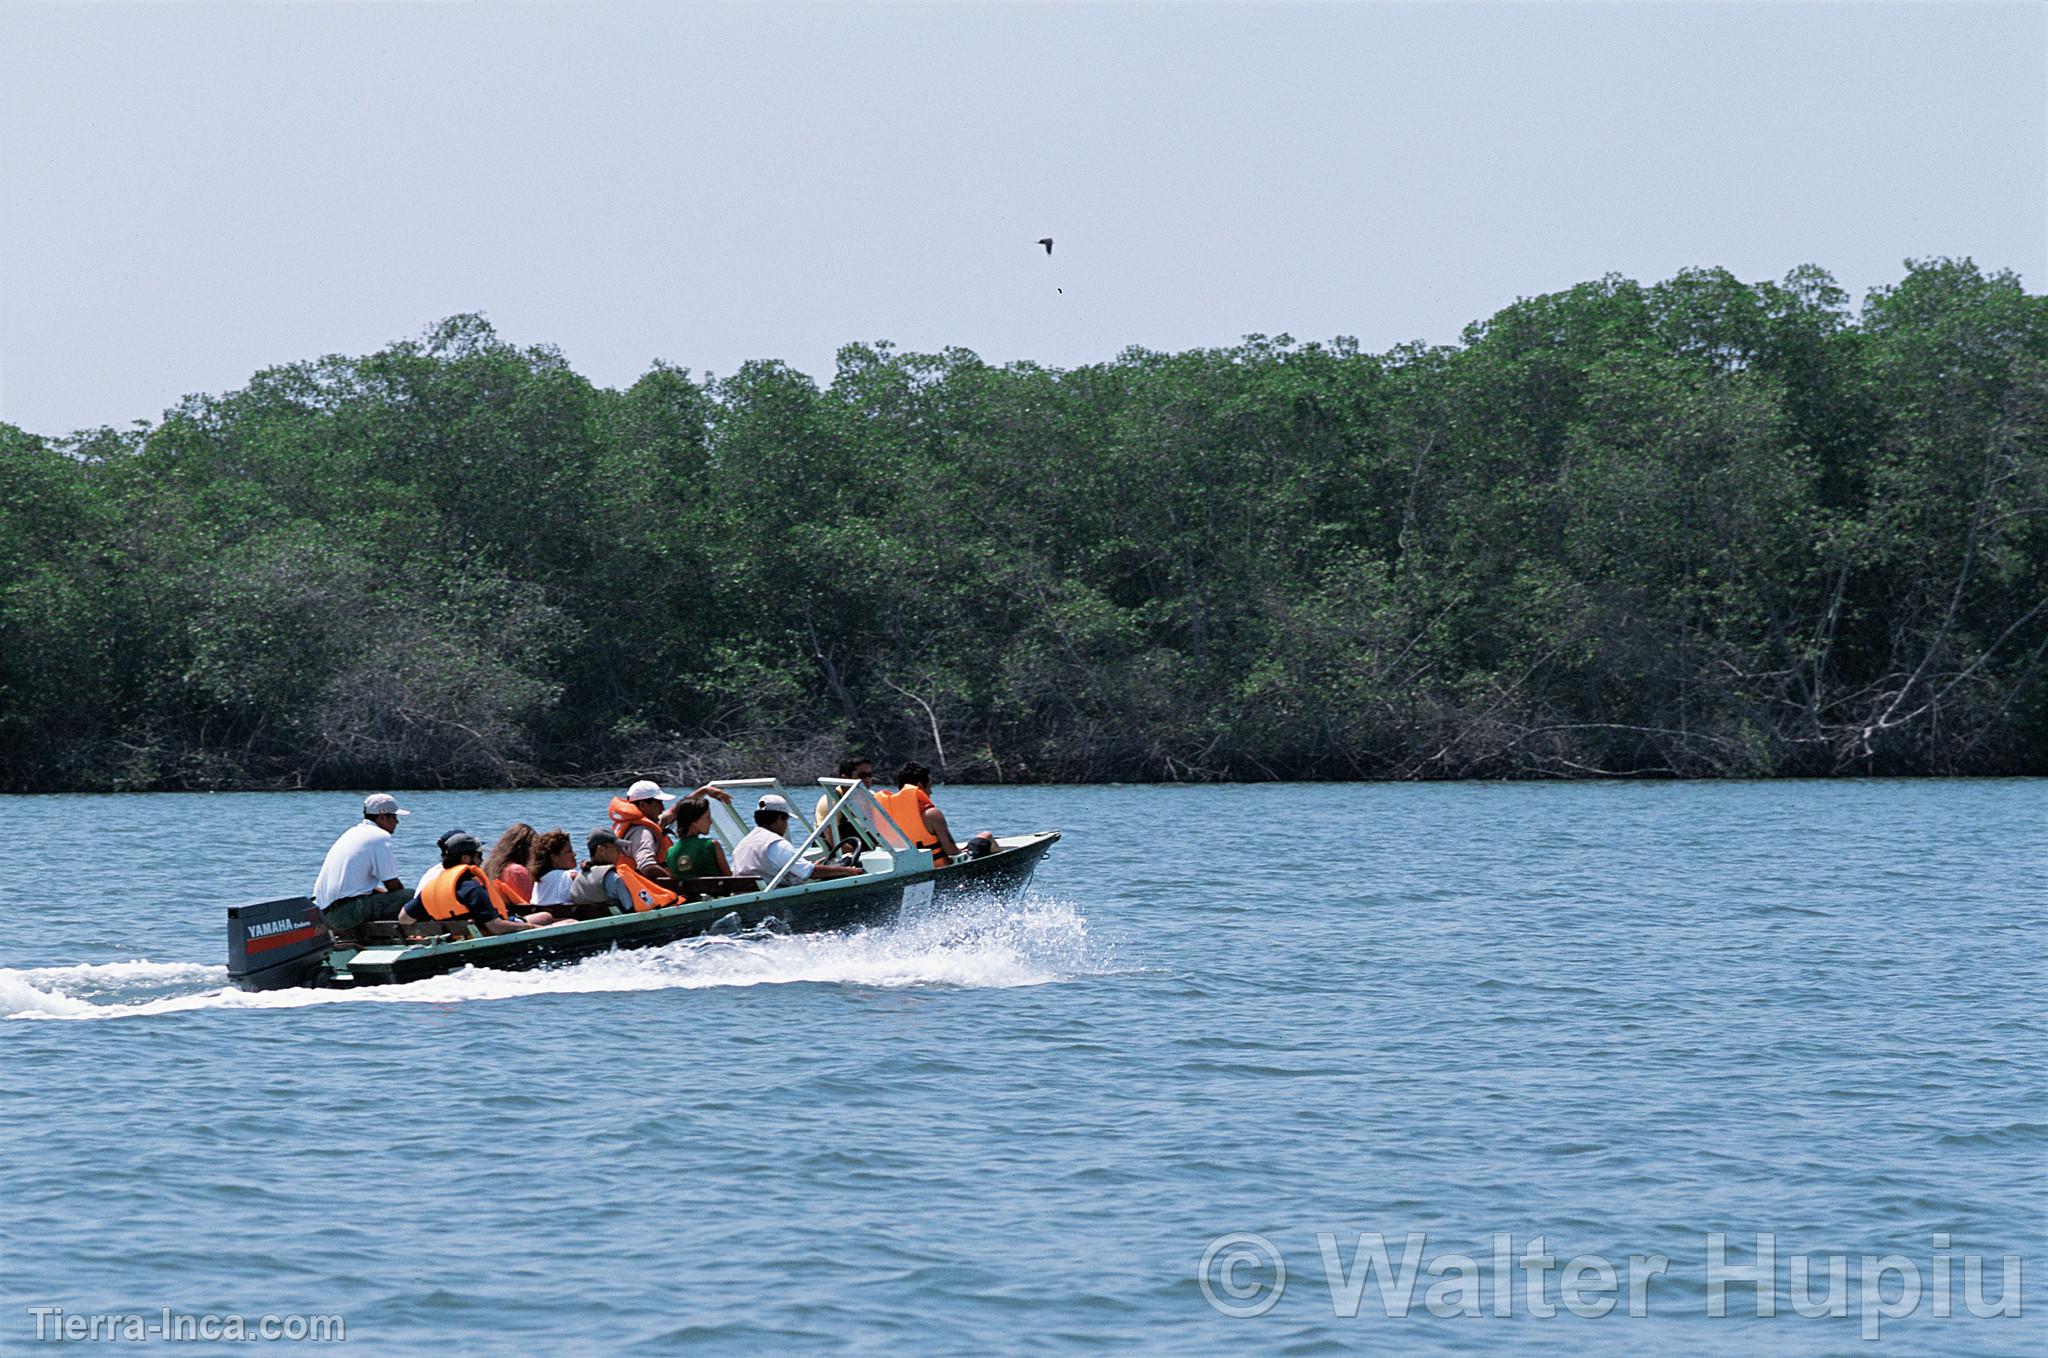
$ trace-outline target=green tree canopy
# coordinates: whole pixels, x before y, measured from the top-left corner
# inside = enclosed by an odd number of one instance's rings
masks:
[[[0,784],[17,789],[501,783],[680,769],[821,771],[845,748],[926,760],[954,779],[1150,779],[2048,772],[2048,301],[1966,260],[1926,260],[1856,307],[1819,268],[1756,284],[1703,268],[1648,286],[1613,276],[1511,305],[1446,346],[1363,353],[1355,342],[1251,336],[1232,348],[1125,353],[1073,371],[848,344],[829,385],[771,361],[713,379],[660,363],[622,391],[593,387],[553,348],[512,346],[474,315],[363,357],[332,356],[258,372],[240,391],[188,399],[155,423],[48,438],[0,424]]]

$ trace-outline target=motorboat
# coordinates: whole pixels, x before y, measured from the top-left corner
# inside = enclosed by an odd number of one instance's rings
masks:
[[[1061,833],[1055,830],[997,836],[984,853],[944,863],[913,843],[859,780],[819,778],[830,799],[828,814],[812,825],[797,811],[791,825],[808,828],[791,863],[766,882],[752,877],[682,878],[682,902],[627,912],[610,905],[575,908],[575,920],[507,934],[488,934],[466,921],[371,921],[349,929],[332,929],[311,897],[296,896],[228,908],[229,978],[243,989],[397,984],[474,967],[526,970],[618,949],[649,948],[697,935],[826,931],[887,925],[909,911],[975,892],[999,896],[1021,890]],[[712,831],[730,857],[748,828],[731,804],[712,801]],[[794,862],[859,862],[861,875],[796,881]],[[738,778],[711,783],[729,794],[780,789],[773,778]]]

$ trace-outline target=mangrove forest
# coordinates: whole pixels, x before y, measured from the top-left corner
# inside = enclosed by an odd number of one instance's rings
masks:
[[[825,773],[846,751],[929,762],[943,779],[1024,781],[1669,777],[2048,773],[2048,300],[1966,260],[1924,260],[1856,304],[1818,267],[1754,285],[1707,268],[1648,285],[1615,276],[1517,302],[1447,343],[1388,350],[1254,334],[1231,348],[1122,354],[1072,370],[849,343],[828,385],[775,360],[708,377],[660,362],[622,390],[593,385],[553,347],[512,345],[472,314],[366,356],[317,358],[259,371],[239,391],[189,397],[155,421],[56,436],[0,425],[0,787],[13,790],[513,785],[713,772]]]

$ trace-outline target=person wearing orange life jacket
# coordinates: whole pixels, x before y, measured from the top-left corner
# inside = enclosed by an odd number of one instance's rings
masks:
[[[614,833],[600,829],[591,832],[586,843],[591,857],[579,872],[568,874],[567,899],[569,904],[609,904],[622,911],[645,912],[682,902],[682,895],[640,872]]]
[[[666,795],[658,784],[642,778],[634,782],[622,797],[612,797],[609,808],[613,832],[618,836],[628,857],[643,876],[662,882],[671,880],[663,859],[670,844],[669,828],[674,814],[673,809],[664,810],[663,803]],[[720,789],[707,785],[693,792],[684,800],[711,798],[730,804],[731,796]]]
[[[514,822],[485,855],[483,866],[486,877],[497,883],[511,904],[521,906],[531,903],[535,880],[527,864],[529,853],[538,830],[526,822]]]
[[[615,878],[624,888],[636,913],[658,909],[681,902],[684,898],[678,893],[642,874],[629,857],[621,853],[613,865]]]
[[[591,831],[587,838],[588,857],[576,873],[570,884],[569,903],[573,906],[608,905],[623,913],[633,912],[637,904],[628,890],[624,879],[617,871],[617,864],[625,854],[618,838],[610,829],[599,828]]]
[[[406,904],[397,916],[401,922],[419,922],[426,919],[475,924],[487,934],[506,934],[560,922],[545,911],[522,916],[512,913],[501,886],[484,875],[482,846],[473,836],[459,832],[442,837],[443,869]]]
[[[935,864],[942,866],[962,856],[962,851],[951,835],[945,815],[934,803],[928,792],[932,779],[927,766],[912,760],[897,770],[898,790],[874,792],[875,799],[915,846],[932,850]]]

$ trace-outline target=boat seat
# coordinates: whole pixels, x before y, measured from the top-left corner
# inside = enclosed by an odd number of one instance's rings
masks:
[[[399,925],[399,939],[403,941],[413,941],[422,942],[438,940],[450,936],[453,932],[457,938],[464,935],[453,931],[448,924],[438,920],[428,919],[414,922],[404,922]]]
[[[580,921],[607,917],[620,912],[610,901],[605,902],[560,904],[530,907],[539,910],[544,910],[559,919],[566,916]]]
[[[682,896],[687,901],[710,899],[759,891],[761,880],[754,876],[713,876],[684,877],[679,883]]]
[[[452,930],[443,922],[434,920],[404,921],[391,919],[365,921],[350,929],[336,934],[337,947],[372,947],[441,940],[452,935],[460,938],[464,933]]]

